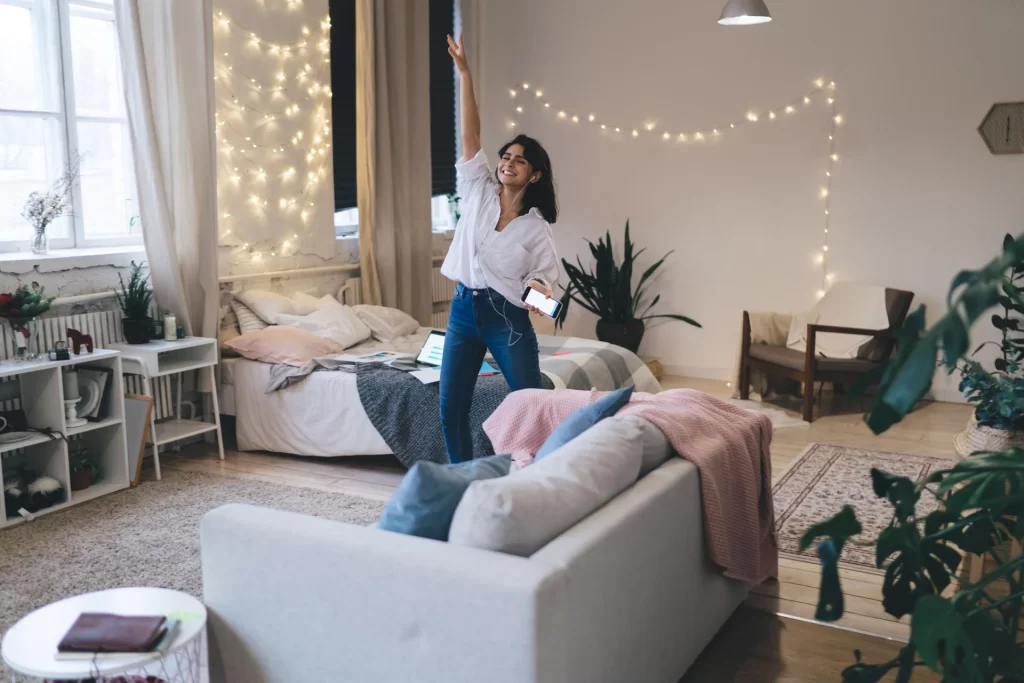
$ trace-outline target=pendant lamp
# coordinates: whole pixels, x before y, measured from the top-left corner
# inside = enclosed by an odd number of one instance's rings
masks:
[[[718,23],[724,25],[747,25],[772,22],[772,18],[764,0],[728,0],[719,20]]]

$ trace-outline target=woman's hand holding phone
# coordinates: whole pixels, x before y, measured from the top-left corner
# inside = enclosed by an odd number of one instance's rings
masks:
[[[538,280],[531,280],[527,283],[529,287],[543,294],[546,298],[551,298],[552,290]],[[543,315],[547,315],[546,313],[535,306],[525,302],[524,303],[527,309],[532,312]]]

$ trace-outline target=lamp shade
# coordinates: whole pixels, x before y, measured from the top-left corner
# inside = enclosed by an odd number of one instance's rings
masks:
[[[747,25],[771,22],[772,18],[764,0],[728,0],[719,20],[718,23],[724,25]]]

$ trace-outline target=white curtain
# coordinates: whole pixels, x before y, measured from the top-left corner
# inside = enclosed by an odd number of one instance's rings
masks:
[[[423,0],[358,0],[356,7],[357,95],[357,176],[360,225],[360,266],[364,300],[403,310],[428,326],[432,311],[431,269],[432,262],[428,28],[430,7]]]
[[[189,335],[217,337],[218,315],[216,161],[215,152],[215,103],[212,78],[213,68],[212,0],[114,0],[124,77],[127,109],[138,187],[140,212],[151,282],[159,308],[174,313]]]

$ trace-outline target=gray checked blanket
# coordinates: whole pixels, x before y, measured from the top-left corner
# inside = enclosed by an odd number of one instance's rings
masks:
[[[418,460],[445,463],[447,459],[440,426],[438,384],[425,385],[407,373],[378,363],[362,363],[328,357],[314,359],[301,368],[278,364],[271,368],[267,393],[298,384],[312,373],[320,371],[340,371],[356,373],[360,401],[370,421],[399,460],[408,467]],[[613,345],[573,337],[539,336],[540,364],[546,388],[555,388],[612,390],[633,384],[639,392],[658,393],[662,388],[645,364],[632,352]],[[510,391],[502,375],[480,377],[474,390],[470,419],[473,432],[474,452],[479,455],[492,455],[493,449],[482,429],[482,424],[497,408]]]

